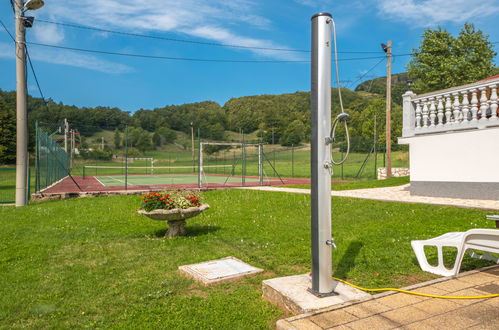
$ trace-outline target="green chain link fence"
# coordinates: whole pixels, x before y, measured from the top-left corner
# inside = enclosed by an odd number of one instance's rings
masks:
[[[35,161],[36,171],[35,190],[39,191],[66,177],[69,172],[69,155],[55,140],[53,136],[59,133],[58,129],[50,134],[36,124],[36,150]]]

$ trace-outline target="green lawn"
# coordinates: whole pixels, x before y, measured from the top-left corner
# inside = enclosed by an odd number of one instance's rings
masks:
[[[164,240],[165,225],[136,214],[141,196],[87,198],[32,204],[24,208],[0,207],[0,276],[1,280],[0,311],[0,327],[57,328],[88,327],[109,328],[258,329],[273,328],[277,319],[284,316],[277,308],[261,299],[261,280],[269,278],[310,272],[309,195],[237,190],[209,191],[204,196],[212,208],[202,215],[188,221],[188,236]],[[436,277],[420,270],[410,246],[410,240],[430,238],[446,232],[479,227],[491,227],[491,223],[484,220],[485,211],[435,206],[391,203],[341,198],[333,198],[333,233],[339,248],[333,253],[334,275],[365,287],[404,286]],[[177,266],[224,257],[231,255],[264,269],[266,273],[235,282],[205,287],[179,275]],[[466,258],[462,267],[467,270],[491,264]]]

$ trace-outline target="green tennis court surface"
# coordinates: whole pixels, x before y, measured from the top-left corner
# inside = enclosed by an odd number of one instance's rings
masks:
[[[175,175],[128,175],[126,182],[129,185],[153,185],[176,184],[193,184],[198,182],[198,178],[197,174],[179,174]],[[121,186],[125,185],[125,175],[111,175],[109,176],[94,176],[95,179],[105,186]],[[203,175],[203,183],[228,183],[239,182],[243,181],[241,177],[235,177],[217,176]],[[257,182],[259,178],[250,178],[246,177],[245,182]]]

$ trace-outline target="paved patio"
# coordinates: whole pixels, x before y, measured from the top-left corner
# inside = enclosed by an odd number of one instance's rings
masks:
[[[499,297],[484,299],[471,299],[467,300],[430,298],[400,293],[388,292],[381,294],[375,295],[364,301],[330,308],[319,312],[304,314],[280,320],[276,324],[277,329],[284,330],[293,330],[297,329],[310,330],[333,329],[391,329],[395,328],[418,329],[499,329]],[[495,294],[499,294],[499,266],[493,266],[480,270],[463,273],[456,277],[442,278],[406,288],[417,292],[448,296],[477,296]]]
[[[332,191],[331,195],[334,196],[355,198],[393,202],[430,204],[441,205],[488,210],[499,210],[499,201],[495,200],[458,199],[456,198],[431,197],[419,196],[412,196],[408,190],[409,184],[400,186],[352,190]],[[274,187],[261,186],[257,187],[245,187],[239,189],[247,189],[282,192],[310,194],[310,189],[304,189],[280,187]]]

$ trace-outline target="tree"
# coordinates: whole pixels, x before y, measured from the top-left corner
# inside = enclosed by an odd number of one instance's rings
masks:
[[[136,143],[136,148],[143,152],[152,148],[151,138],[150,133],[146,132],[148,131],[142,130],[140,128],[140,134]]]
[[[176,132],[173,130],[167,127],[162,127],[158,129],[157,132],[162,138],[162,143],[167,144],[173,143],[176,140],[177,136]]]
[[[280,141],[281,145],[286,146],[296,145],[300,143],[304,138],[304,134],[306,129],[305,125],[299,120],[294,120],[294,121],[290,123],[284,132],[285,133],[281,136]]]
[[[349,125],[349,131],[351,139],[351,151],[367,152],[371,150],[373,145],[375,122],[376,119],[376,126],[378,150],[384,150],[386,143],[385,127],[386,125],[386,103],[385,99],[380,98],[371,101],[367,107],[362,112],[352,112],[352,118],[350,122],[356,125]],[[391,132],[392,150],[400,149],[401,146],[397,143],[397,137],[401,136],[402,120],[402,106],[392,103],[391,119],[392,118]],[[338,136],[342,136],[342,131]]]
[[[121,146],[121,138],[119,130],[116,127],[114,134],[114,143],[115,149],[119,149]]]
[[[15,163],[16,155],[16,119],[14,110],[12,108],[8,107],[1,97],[0,100],[0,164]]]
[[[484,35],[482,31],[476,30],[473,24],[466,23],[461,30],[457,38],[452,36],[450,33],[440,27],[436,30],[428,29],[424,32],[420,47],[415,49],[411,59],[407,66],[409,75],[413,78],[417,79],[414,85],[414,90],[419,93],[423,93],[436,90],[443,89],[474,82],[492,75],[496,70],[493,64],[493,59],[496,54],[488,38],[488,35]]]
[[[156,133],[153,133],[152,140],[154,146],[157,147],[161,147],[162,143],[162,139],[160,134],[158,132],[154,132]]]

